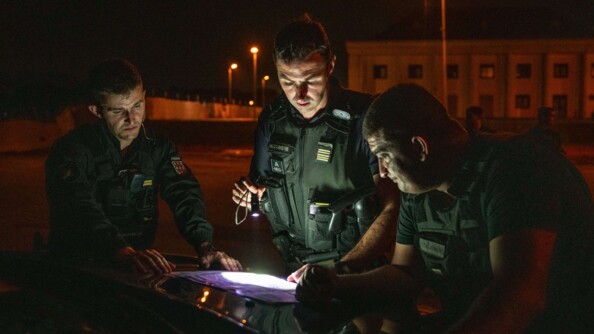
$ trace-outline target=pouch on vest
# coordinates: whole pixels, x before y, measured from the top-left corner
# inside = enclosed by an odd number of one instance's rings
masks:
[[[267,177],[264,182],[266,189],[266,196],[263,197],[261,203],[263,210],[271,224],[274,234],[285,228],[292,227],[294,221],[292,215],[289,204],[289,199],[285,183],[284,177],[280,176]]]
[[[126,169],[120,171],[117,176],[112,180],[105,203],[105,211],[112,222],[120,229],[121,233],[124,237],[135,237],[140,235],[148,229],[153,221],[153,189],[152,180],[136,169]]]
[[[470,266],[470,252],[466,244],[458,237],[444,234],[427,232],[421,232],[416,239],[417,246],[420,250],[427,269],[438,276],[456,276],[473,273]]]

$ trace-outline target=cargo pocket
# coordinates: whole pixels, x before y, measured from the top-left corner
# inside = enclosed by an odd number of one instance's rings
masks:
[[[267,196],[263,199],[262,204],[269,220],[275,227],[273,225],[273,232],[277,232],[275,229],[284,227],[285,229],[293,225],[294,220],[293,219],[289,204],[289,199],[285,183],[284,177],[268,177],[265,182]]]

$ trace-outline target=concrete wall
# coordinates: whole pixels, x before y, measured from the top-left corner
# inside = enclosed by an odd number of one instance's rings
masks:
[[[171,99],[160,97],[146,97],[146,108],[147,118],[153,120],[194,120],[217,119],[257,119],[262,107],[256,107],[241,105],[194,101],[186,101]]]

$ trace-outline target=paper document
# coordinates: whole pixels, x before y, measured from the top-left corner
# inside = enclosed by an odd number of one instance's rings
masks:
[[[214,287],[233,292],[239,295],[270,303],[297,303],[295,296],[295,292],[296,284],[271,275],[242,272],[220,271],[191,271],[187,272],[174,272],[169,276],[184,278],[200,284]]]

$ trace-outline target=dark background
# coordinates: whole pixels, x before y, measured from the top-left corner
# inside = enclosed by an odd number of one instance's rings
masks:
[[[345,83],[347,79],[345,41],[374,38],[394,24],[416,12],[439,11],[440,0],[311,0],[297,1],[275,0],[166,1],[144,0],[75,1],[3,0],[0,4],[0,98],[14,95],[17,87],[27,86],[29,91],[19,93],[24,97],[36,90],[61,92],[80,83],[89,69],[98,62],[111,57],[125,57],[137,64],[143,75],[147,89],[184,89],[201,91],[225,96],[227,87],[227,68],[232,61],[239,63],[239,69],[234,74],[234,88],[251,93],[252,77],[252,56],[248,50],[254,44],[260,48],[258,63],[258,77],[268,74],[274,78],[267,85],[278,90],[271,56],[272,40],[285,23],[307,12],[326,26],[338,57],[336,76]],[[590,0],[473,0],[447,0],[447,8],[480,6],[486,8],[493,6],[545,6],[558,14],[575,21],[580,29],[594,31],[594,1]]]

